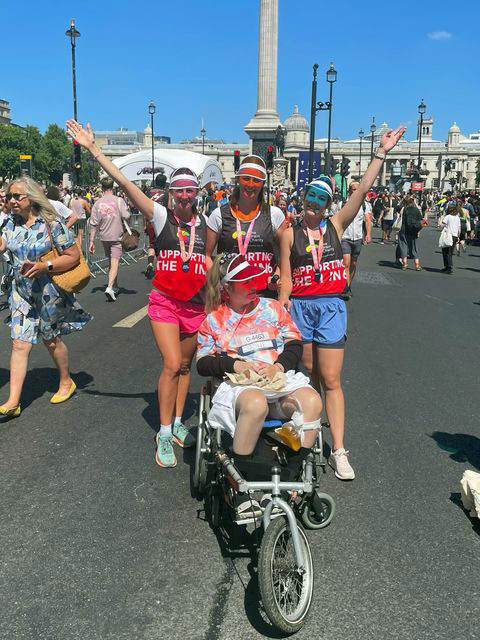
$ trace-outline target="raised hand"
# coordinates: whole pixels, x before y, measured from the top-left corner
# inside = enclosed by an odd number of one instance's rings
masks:
[[[382,138],[380,143],[380,147],[384,152],[388,152],[395,147],[398,142],[403,136],[406,130],[406,127],[398,127],[397,129],[387,132]]]
[[[82,147],[89,148],[94,144],[94,135],[91,127],[89,123],[86,125],[86,129],[83,128],[81,124],[72,119],[67,121],[66,125],[68,134],[72,139],[77,141]]]

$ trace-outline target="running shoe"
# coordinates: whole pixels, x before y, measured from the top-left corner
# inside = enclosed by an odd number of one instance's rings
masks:
[[[109,302],[110,301],[111,302],[116,301],[116,297],[115,293],[113,289],[109,287],[108,286],[105,290],[105,294]]]
[[[177,423],[179,424],[174,424],[172,428],[173,440],[175,443],[184,448],[188,448],[193,446],[197,440],[195,438],[183,424],[184,423]]]
[[[344,449],[343,447],[332,452],[328,460],[329,465],[333,468],[335,472],[335,476],[339,479],[344,480],[352,480],[356,477],[353,469],[350,464],[348,458],[349,452]]]
[[[160,434],[157,434],[156,439],[157,448],[156,453],[156,462],[159,466],[164,467],[176,467],[177,462],[173,448],[173,440],[172,435],[160,436]]]

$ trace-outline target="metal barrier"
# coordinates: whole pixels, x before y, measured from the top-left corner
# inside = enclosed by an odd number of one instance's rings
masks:
[[[129,252],[123,252],[120,262],[126,265],[137,263],[140,258],[146,256],[148,252],[149,243],[148,234],[145,233],[145,224],[143,215],[139,214],[132,214],[128,220],[129,228],[137,230],[140,236],[139,241],[139,245],[136,250]],[[90,225],[90,221],[86,221],[84,239],[82,243],[82,250],[86,261],[91,271],[92,277],[96,278],[99,272],[105,275],[108,273],[108,257],[96,258],[90,254],[89,249]]]

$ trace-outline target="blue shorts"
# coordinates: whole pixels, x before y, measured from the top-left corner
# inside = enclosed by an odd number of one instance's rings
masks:
[[[345,302],[341,298],[335,297],[321,297],[319,298],[292,298],[291,315],[302,336],[302,341],[306,343],[315,343],[324,348],[343,348],[346,340],[347,320],[347,314]]]

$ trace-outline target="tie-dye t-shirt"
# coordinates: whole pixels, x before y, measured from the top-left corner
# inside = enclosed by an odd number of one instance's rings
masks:
[[[247,314],[242,315],[223,305],[208,315],[200,327],[198,334],[198,341],[197,360],[205,356],[219,354],[249,360],[266,362],[272,364],[277,360],[279,355],[283,352],[285,343],[292,340],[301,340],[300,334],[286,309],[277,300],[261,298],[254,310]]]

